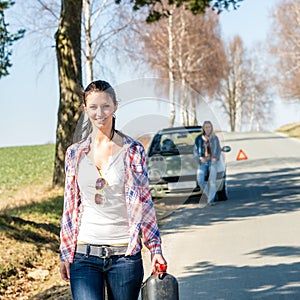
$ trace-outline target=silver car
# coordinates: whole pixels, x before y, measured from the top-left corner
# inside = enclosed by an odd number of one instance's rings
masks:
[[[196,178],[198,166],[193,154],[194,145],[196,137],[202,132],[202,126],[189,126],[185,127],[177,127],[162,129],[155,134],[152,139],[147,150],[147,165],[152,198],[161,198],[169,196],[176,197],[199,195],[202,193]],[[217,178],[217,200],[227,200],[226,167],[223,155],[221,155]],[[223,152],[228,152],[231,150],[229,146],[224,146],[222,149]]]

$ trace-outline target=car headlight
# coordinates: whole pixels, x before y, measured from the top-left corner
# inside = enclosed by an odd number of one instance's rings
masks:
[[[160,180],[161,178],[161,170],[157,169],[153,169],[151,168],[148,172],[149,179],[152,181],[156,182]]]

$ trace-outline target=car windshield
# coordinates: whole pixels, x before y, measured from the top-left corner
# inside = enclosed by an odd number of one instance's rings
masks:
[[[192,154],[194,145],[195,139],[200,133],[200,130],[190,131],[173,131],[164,133],[156,134],[154,137],[149,150],[149,157],[155,154],[159,154],[165,156],[179,155],[186,154]]]

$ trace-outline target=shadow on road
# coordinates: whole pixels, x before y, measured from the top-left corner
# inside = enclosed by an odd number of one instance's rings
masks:
[[[198,202],[198,199],[192,197],[187,199],[184,206],[179,207],[169,218],[169,221],[165,223],[162,230],[164,234],[170,234],[177,231],[186,230],[192,226],[198,226],[209,225],[217,222],[221,222],[257,216],[291,212],[300,208],[300,171],[287,168],[280,168],[271,172],[262,172],[240,173],[235,175],[231,175],[228,181],[229,200],[224,202],[218,202],[216,206],[212,207],[199,208],[194,204]],[[195,218],[195,209],[198,210],[197,218]]]
[[[264,266],[250,266],[238,267],[229,265],[225,266],[217,266],[207,262],[200,262],[194,265],[186,267],[186,272],[189,276],[179,278],[181,300],[200,299],[224,299],[228,300],[249,299],[299,299],[300,291],[300,286],[299,282],[300,274],[300,263],[283,264]],[[300,248],[295,248],[291,247],[291,249],[287,249],[289,254],[299,255]],[[274,283],[273,277],[269,274],[280,274],[281,281]],[[191,288],[197,285],[197,289]],[[274,249],[276,254],[276,249]]]

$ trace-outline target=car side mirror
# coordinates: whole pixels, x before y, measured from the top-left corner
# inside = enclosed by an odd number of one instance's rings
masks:
[[[224,152],[230,152],[231,151],[231,147],[229,146],[223,146],[221,150]]]

